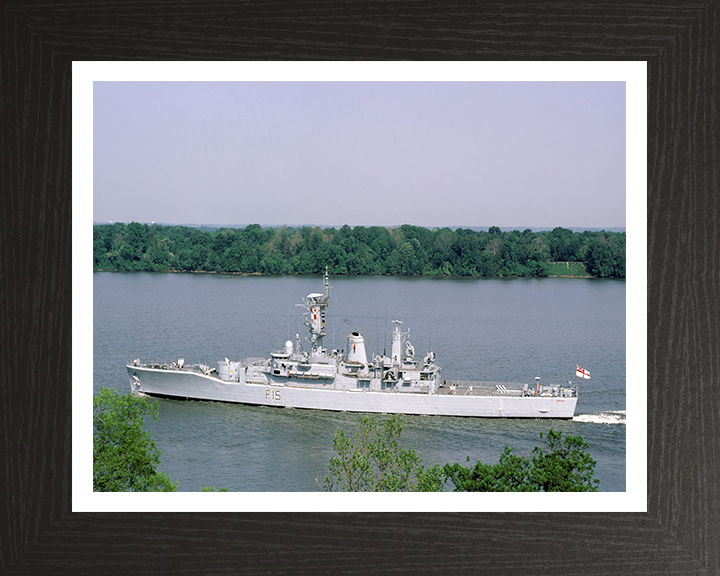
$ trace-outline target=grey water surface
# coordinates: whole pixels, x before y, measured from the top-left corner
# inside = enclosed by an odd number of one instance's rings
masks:
[[[356,329],[364,335],[368,356],[390,349],[392,320],[401,320],[419,356],[432,347],[446,379],[530,383],[563,383],[573,379],[576,363],[590,371],[592,378],[582,382],[575,420],[559,421],[406,416],[402,444],[415,449],[425,464],[474,461],[494,464],[507,445],[526,457],[551,427],[588,441],[602,492],[626,491],[626,386],[625,281],[588,279],[486,279],[390,277],[330,277],[331,297],[327,317],[325,347],[343,349],[347,335]],[[144,362],[172,362],[183,356],[187,364],[201,362],[212,365],[222,358],[266,357],[299,334],[303,340],[307,331],[302,322],[302,309],[295,306],[309,293],[322,291],[321,276],[274,277],[176,273],[127,273],[95,272],[93,293],[94,393],[101,387],[130,391],[125,365],[135,357]],[[337,428],[352,432],[358,425],[359,415],[355,414],[159,399],[159,420],[148,425],[163,456],[160,468],[178,482],[182,491],[197,491],[202,486],[226,487],[233,491],[318,491],[333,452],[333,433]]]

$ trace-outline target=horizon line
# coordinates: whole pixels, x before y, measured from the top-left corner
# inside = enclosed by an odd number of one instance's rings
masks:
[[[114,221],[93,221],[93,225],[103,225],[120,223],[125,224],[136,222],[140,224],[166,226],[181,226],[197,228],[207,227],[212,228],[243,228],[256,224],[264,228],[299,228],[308,227],[333,228],[338,229],[347,225],[351,228],[361,227],[368,228],[377,226],[390,229],[399,228],[404,225],[415,226],[431,230],[447,228],[454,230],[461,229],[485,230],[494,227],[500,228],[502,231],[531,229],[531,231],[544,230],[551,230],[558,228],[593,231],[594,230],[626,230],[626,226],[573,226],[569,225],[563,226],[558,225],[550,226],[506,226],[492,225],[488,226],[468,225],[435,225],[431,226],[412,224],[398,224],[386,225],[378,224],[368,225],[358,224],[354,225],[346,224],[268,224],[261,224],[256,222],[239,224],[191,223],[162,222],[158,221]]]

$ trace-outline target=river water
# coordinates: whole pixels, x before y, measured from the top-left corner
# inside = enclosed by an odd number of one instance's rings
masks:
[[[392,320],[401,320],[419,356],[433,348],[445,379],[532,383],[537,375],[545,384],[573,381],[576,363],[590,371],[592,379],[583,381],[574,420],[556,421],[406,416],[401,444],[414,448],[425,464],[474,461],[494,464],[507,445],[526,457],[550,428],[583,437],[596,464],[595,474],[602,492],[621,492],[626,490],[626,388],[625,281],[577,279],[446,279],[390,277],[330,277],[331,295],[327,316],[325,346],[344,349],[347,335],[356,329],[364,335],[368,356],[390,349]],[[93,386],[129,391],[125,364],[137,357],[143,362],[170,362],[184,356],[186,364],[202,362],[212,365],[222,358],[266,357],[297,335],[307,335],[298,303],[310,292],[322,292],[321,276],[270,277],[205,274],[95,272],[94,276],[93,321],[94,353]],[[159,399],[159,421],[147,424],[162,454],[161,468],[185,491],[197,491],[202,486],[228,487],[231,491],[318,491],[333,453],[334,430],[355,431],[360,416],[353,414]]]

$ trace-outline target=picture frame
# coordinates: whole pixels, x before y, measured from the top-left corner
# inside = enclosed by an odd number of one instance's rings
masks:
[[[717,3],[674,5],[582,4],[518,5],[510,2],[469,7],[378,5],[367,11],[356,5],[294,3],[273,8],[253,3],[172,6],[154,1],[128,10],[117,4],[36,7],[10,1],[0,12],[0,57],[3,93],[0,169],[6,194],[2,214],[3,253],[1,346],[6,369],[0,393],[5,454],[0,529],[0,570],[19,573],[114,574],[141,570],[154,573],[313,573],[442,572],[564,574],[590,573],[703,574],[720,569],[718,501],[714,491],[720,433],[715,415],[717,338],[713,280],[716,275],[714,198],[718,191],[715,102],[712,65],[717,61]],[[290,60],[338,59],[539,60],[647,60],[648,78],[648,444],[647,513],[116,513],[71,513],[72,309],[73,305],[72,266],[72,62],[82,60]]]

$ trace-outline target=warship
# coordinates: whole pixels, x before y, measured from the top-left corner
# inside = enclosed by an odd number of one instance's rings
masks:
[[[305,308],[304,323],[310,331],[309,350],[304,350],[298,334],[295,343],[286,340],[283,348],[270,353],[270,358],[224,359],[217,362],[217,367],[201,364],[186,365],[183,358],[169,364],[142,363],[137,359],[126,365],[132,394],[170,398],[337,411],[498,418],[537,418],[570,419],[574,416],[579,387],[570,381],[563,385],[540,385],[538,377],[534,384],[519,384],[444,380],[433,349],[419,358],[399,320],[394,320],[391,354],[375,355],[368,361],[363,336],[356,330],[348,335],[346,349],[328,351],[324,346],[326,311],[330,300],[328,271],[323,277],[324,293],[309,293],[301,306]]]

